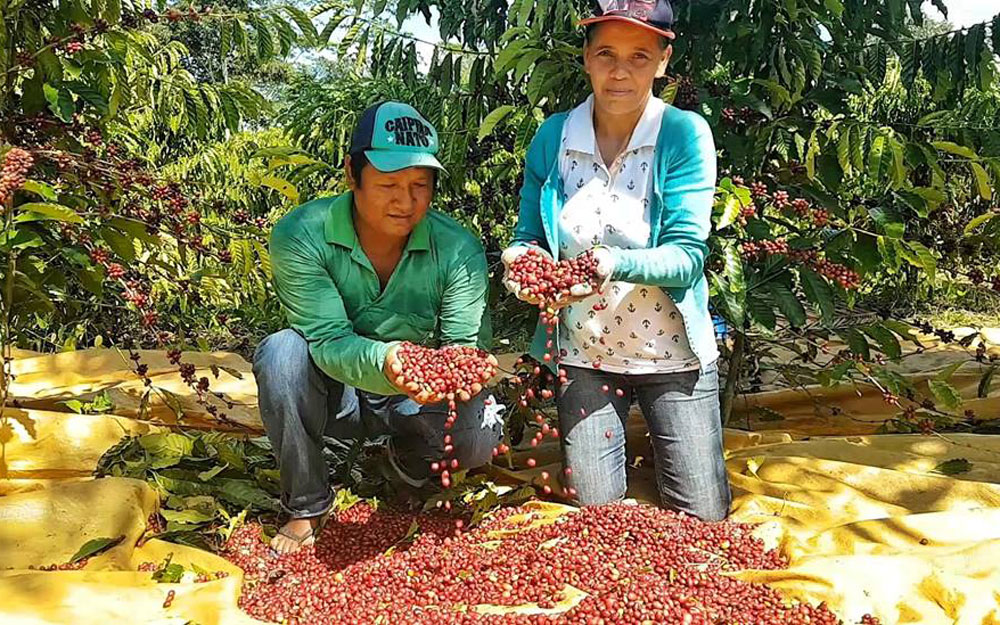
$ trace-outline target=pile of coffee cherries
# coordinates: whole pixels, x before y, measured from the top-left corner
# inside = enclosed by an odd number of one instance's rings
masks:
[[[481,386],[490,380],[496,372],[496,366],[485,351],[477,348],[461,346],[449,346],[437,349],[404,342],[396,354],[402,366],[402,371],[396,382],[401,386],[415,384],[419,391],[424,391],[430,396],[446,398],[450,400],[464,392],[471,396],[481,390]]]
[[[514,259],[509,266],[508,279],[517,283],[520,287],[522,296],[529,296],[538,300],[540,308],[545,312],[556,299],[568,297],[573,286],[582,285],[595,289],[600,282],[596,272],[597,261],[592,252],[588,251],[573,258],[556,262],[544,253],[532,248]],[[553,319],[550,312],[547,318]]]
[[[657,624],[717,625],[737,623],[836,625],[842,622],[823,604],[816,606],[788,602],[767,586],[745,582],[726,575],[742,569],[783,569],[786,560],[751,534],[752,526],[730,522],[710,523],[645,505],[617,503],[566,513],[553,523],[533,523],[535,513],[529,507],[503,509],[474,529],[463,531],[464,521],[436,513],[415,514],[360,504],[337,514],[324,529],[315,545],[281,557],[270,552],[260,525],[247,525],[235,531],[222,554],[246,572],[240,606],[254,618],[291,625],[330,624],[420,623],[424,625],[485,623],[506,624],[652,625]]]
[[[484,350],[462,346],[451,346],[435,349],[404,342],[396,353],[402,369],[395,381],[398,386],[406,388],[414,395],[422,395],[432,401],[448,401],[448,415],[444,425],[446,430],[451,430],[457,418],[457,401],[468,399],[480,392],[482,388],[497,372],[496,361]],[[450,434],[444,434],[442,444],[445,457],[431,464],[432,471],[439,474],[441,484],[445,489],[451,486],[450,472],[459,468],[457,459],[453,457],[454,445]],[[495,455],[499,455],[499,450],[495,450]]]

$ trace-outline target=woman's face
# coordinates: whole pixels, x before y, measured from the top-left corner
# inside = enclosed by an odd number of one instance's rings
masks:
[[[660,37],[648,29],[617,21],[608,21],[593,29],[584,51],[584,67],[590,79],[597,108],[612,114],[622,114],[633,113],[644,106],[652,89],[654,79],[663,75],[672,52],[672,47],[661,48]]]

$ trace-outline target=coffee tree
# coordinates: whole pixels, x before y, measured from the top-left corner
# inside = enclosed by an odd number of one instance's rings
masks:
[[[202,149],[262,119],[272,106],[247,79],[199,80],[188,68],[193,55],[178,36],[194,27],[215,34],[222,68],[237,63],[244,69],[273,61],[316,34],[307,16],[294,6],[241,11],[204,6],[154,7],[115,0],[95,3],[4,0],[0,4],[0,156],[3,160],[0,285],[3,299],[4,402],[6,406],[11,348],[15,343],[43,349],[64,349],[109,338],[114,345],[130,349],[134,371],[149,383],[147,365],[140,362],[138,347],[166,348],[182,377],[221,420],[229,400],[210,392],[208,378],[195,378],[193,365],[182,362],[178,347],[202,343],[206,308],[223,309],[226,297],[241,290],[224,288],[228,279],[249,280],[260,294],[266,281],[266,215],[253,217],[237,200],[219,196],[206,186],[209,176],[192,176],[177,165],[178,154]],[[224,315],[207,315],[216,328],[227,325]],[[9,439],[5,421],[0,429]]]

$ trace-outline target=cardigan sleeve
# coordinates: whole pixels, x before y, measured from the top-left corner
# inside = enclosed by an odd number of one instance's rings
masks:
[[[692,285],[703,273],[708,248],[707,242],[711,229],[711,218],[716,180],[716,151],[710,125],[701,117],[695,113],[672,110],[666,114],[679,115],[673,137],[663,144],[674,147],[663,158],[658,185],[662,203],[661,224],[655,247],[640,249],[611,248],[615,263],[612,279],[634,283],[665,287],[686,287]]]

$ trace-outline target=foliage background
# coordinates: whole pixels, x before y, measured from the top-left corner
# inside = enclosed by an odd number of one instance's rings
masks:
[[[589,92],[579,61],[581,0],[504,1],[370,0],[311,2],[134,3],[127,0],[0,0],[4,18],[0,38],[0,144],[28,148],[35,158],[25,186],[4,196],[3,264],[3,345],[48,350],[105,345],[234,350],[248,356],[259,339],[283,324],[270,285],[266,237],[272,223],[301,201],[344,189],[339,165],[357,113],[383,97],[411,101],[441,130],[448,176],[440,185],[437,204],[483,237],[494,271],[493,305],[499,350],[522,348],[533,313],[504,295],[495,266],[514,223],[524,151],[544,116],[577,105]],[[1000,176],[996,53],[1000,53],[1000,18],[959,29],[925,20],[918,0],[680,0],[676,4],[679,34],[670,76],[655,87],[666,100],[701,113],[714,129],[722,169],[709,271],[715,309],[732,328],[724,357],[733,364],[725,401],[776,376],[788,385],[850,381],[879,387],[901,409],[896,428],[973,427],[945,381],[926,398],[883,366],[914,343],[913,325],[941,307],[960,308],[963,316],[997,314],[1000,221],[993,196]],[[440,36],[428,58],[417,51],[429,46],[399,29],[405,20],[433,12]],[[996,366],[981,355],[975,335],[965,346],[982,365],[987,394]]]

